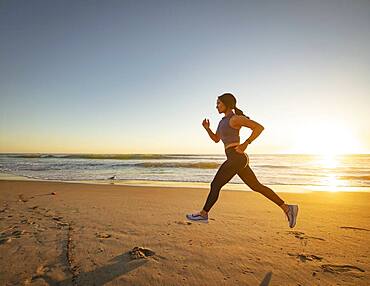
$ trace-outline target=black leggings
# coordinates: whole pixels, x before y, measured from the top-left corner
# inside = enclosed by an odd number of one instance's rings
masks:
[[[234,146],[226,149],[225,152],[227,159],[219,168],[211,184],[211,189],[206,202],[203,208],[207,213],[216,202],[219,196],[219,193],[222,187],[227,183],[237,174],[238,174],[245,184],[247,184],[252,190],[260,193],[275,203],[280,207],[284,202],[275,192],[266,186],[262,185],[257,179],[253,171],[249,166],[249,157],[244,153],[242,154],[236,151]]]

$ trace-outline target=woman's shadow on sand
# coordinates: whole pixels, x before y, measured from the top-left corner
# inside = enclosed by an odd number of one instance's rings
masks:
[[[147,258],[132,259],[129,251],[109,260],[110,263],[101,267],[95,269],[91,271],[79,273],[77,277],[71,277],[61,281],[57,281],[53,279],[47,275],[41,275],[36,278],[41,278],[45,280],[49,285],[61,286],[80,285],[93,285],[98,286],[103,285],[122,275],[126,274],[135,269],[143,265],[149,261]]]
[[[267,273],[266,274],[264,278],[259,285],[260,286],[268,286],[270,282],[272,276],[272,272],[271,271]]]

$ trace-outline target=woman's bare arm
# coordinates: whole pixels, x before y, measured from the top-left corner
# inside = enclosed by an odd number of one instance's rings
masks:
[[[213,133],[213,131],[209,128],[210,124],[208,119],[204,119],[202,123],[203,126],[206,130],[211,139],[216,143],[218,143],[220,140],[220,138],[218,134]]]
[[[216,143],[217,143],[221,140],[220,139],[219,135],[214,133],[210,128],[206,128],[206,130],[211,139]]]
[[[231,124],[237,128],[240,128],[244,126],[250,128],[252,131],[252,133],[248,139],[243,143],[240,145],[245,145],[249,144],[257,138],[265,128],[262,125],[255,121],[247,118],[247,117],[240,115],[236,115],[238,116],[233,116],[230,120],[230,124]]]

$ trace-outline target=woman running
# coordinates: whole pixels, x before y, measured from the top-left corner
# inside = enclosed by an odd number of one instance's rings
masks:
[[[291,229],[295,226],[298,212],[298,205],[294,205],[286,204],[273,190],[262,184],[258,181],[253,171],[249,166],[249,157],[244,152],[247,146],[260,135],[264,128],[262,125],[252,120],[236,107],[236,98],[230,93],[225,93],[217,98],[217,109],[219,113],[224,113],[225,115],[220,121],[215,135],[210,128],[209,120],[204,119],[202,125],[207,131],[211,139],[216,143],[222,140],[224,144],[225,152],[227,159],[219,168],[211,184],[211,188],[203,209],[199,212],[185,215],[189,220],[203,222],[208,222],[208,213],[219,197],[219,193],[222,187],[227,183],[237,174],[252,190],[260,193],[280,207],[286,215]],[[244,143],[240,144],[239,130],[243,125],[252,129],[252,134]]]

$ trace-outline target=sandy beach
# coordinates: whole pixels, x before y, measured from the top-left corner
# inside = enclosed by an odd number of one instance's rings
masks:
[[[1,180],[0,188],[0,285],[369,285],[370,258],[370,193],[332,192],[278,193],[286,202],[299,204],[300,211],[296,228],[290,229],[282,211],[259,193],[221,190],[220,198],[210,213],[209,224],[190,222],[185,219],[185,214],[201,208],[208,193],[207,189],[198,188],[108,185],[35,181]]]

